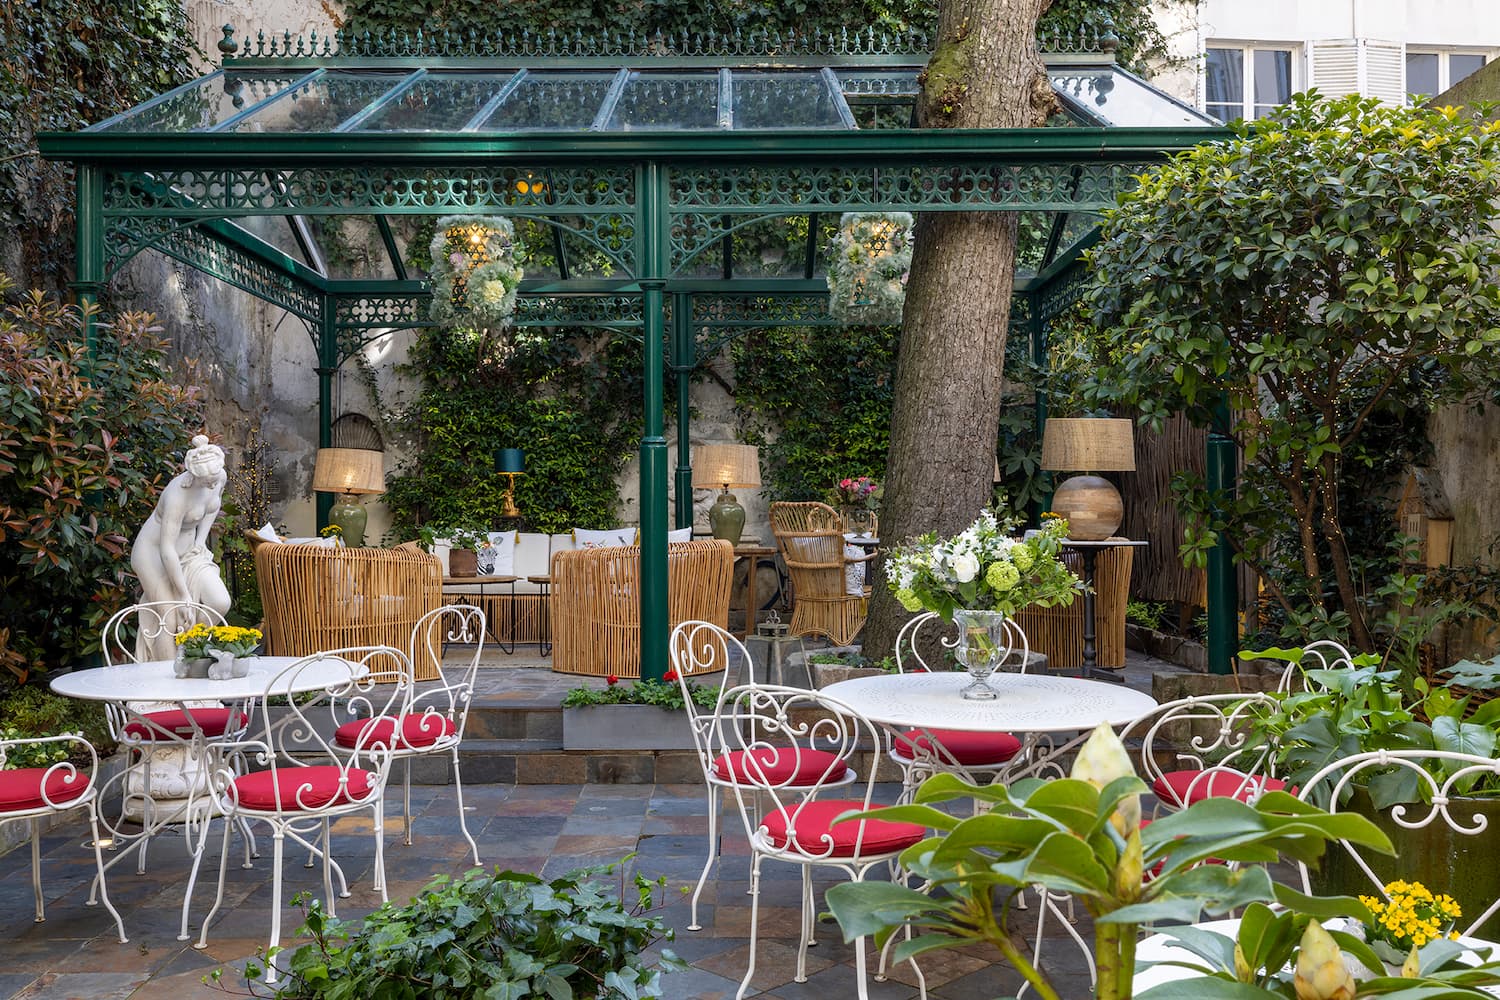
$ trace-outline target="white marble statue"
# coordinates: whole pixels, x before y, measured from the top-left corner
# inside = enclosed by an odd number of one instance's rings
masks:
[[[210,532],[221,508],[221,495],[227,480],[224,451],[202,435],[197,435],[185,457],[184,471],[167,483],[153,511],[134,540],[130,565],[141,583],[143,601],[189,601],[206,605],[223,614],[229,610],[231,600],[208,544]],[[171,633],[142,638],[136,653],[139,659],[173,659],[175,647]]]

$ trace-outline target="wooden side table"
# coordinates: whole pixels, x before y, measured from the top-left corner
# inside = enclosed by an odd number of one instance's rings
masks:
[[[442,580],[442,593],[445,598],[461,598],[476,596],[482,600],[489,595],[485,588],[493,586],[510,588],[510,593],[514,598],[514,584],[522,578],[515,575],[467,576],[445,576]],[[515,649],[515,600],[508,601],[508,630],[506,634],[510,639],[510,645],[507,649],[499,629],[490,612],[493,608],[492,604],[484,608],[489,624],[490,634],[499,648],[508,654],[513,654]],[[478,594],[473,594],[454,590],[460,586],[478,586]]]
[[[736,564],[742,557],[749,560],[745,593],[745,628],[740,634],[741,639],[747,639],[750,634],[754,632],[759,610],[757,595],[757,569],[759,560],[765,556],[776,556],[777,548],[758,545],[739,545],[733,549]]]
[[[552,647],[551,636],[551,621],[550,594],[551,578],[549,573],[527,576],[527,581],[538,586],[541,598],[539,613],[541,617],[538,627],[538,646],[539,656],[550,656]]]

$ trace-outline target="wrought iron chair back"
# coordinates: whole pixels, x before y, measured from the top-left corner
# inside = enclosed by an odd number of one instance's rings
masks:
[[[1253,720],[1279,707],[1277,696],[1263,693],[1230,693],[1188,697],[1164,703],[1122,729],[1122,740],[1140,739],[1140,775],[1154,791],[1161,806],[1175,810],[1207,797],[1254,798],[1265,787],[1282,787],[1275,774],[1276,746],[1253,735]]]
[[[1477,780],[1500,778],[1500,759],[1472,754],[1431,749],[1373,751],[1346,756],[1323,767],[1298,790],[1298,797],[1333,812],[1344,810],[1353,788],[1377,777],[1393,784],[1401,780],[1416,791],[1411,801],[1396,803],[1381,811],[1391,826],[1406,830],[1419,830],[1441,824],[1458,837],[1473,837],[1473,853],[1480,865],[1491,865],[1490,845],[1494,834],[1487,818],[1474,803],[1485,800],[1463,798]],[[1328,851],[1342,850],[1370,882],[1370,894],[1389,899],[1384,887],[1386,882],[1355,845],[1342,841],[1329,845]],[[1489,900],[1480,912],[1464,911],[1459,933],[1470,937],[1500,911],[1500,898]],[[1310,872],[1304,863],[1299,866],[1304,891],[1311,892]],[[1461,872],[1463,864],[1450,858],[1450,870]],[[1427,886],[1433,892],[1450,892],[1446,887]]]

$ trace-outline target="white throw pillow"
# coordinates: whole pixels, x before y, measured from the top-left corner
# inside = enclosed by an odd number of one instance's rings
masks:
[[[845,563],[845,580],[846,594],[853,596],[863,596],[865,581],[865,562]],[[846,544],[843,550],[846,559],[858,559],[864,556],[864,551],[857,546]]]
[[[690,526],[685,528],[669,530],[668,535],[668,543],[674,543],[688,542],[692,541],[692,536],[693,528]]]
[[[630,546],[635,544],[637,529],[633,527],[622,527],[618,528],[598,530],[575,528],[572,533],[574,542],[578,549],[588,549],[602,547]]]
[[[274,527],[269,521],[254,532],[258,537],[267,542],[280,542],[281,540]]]
[[[337,548],[342,544],[342,540],[336,536],[328,537],[289,537],[281,541],[287,544],[295,544],[312,545],[327,548]]]
[[[488,532],[490,547],[478,551],[478,574],[484,576],[505,576],[514,575],[514,559],[517,536],[517,530],[497,532]]]

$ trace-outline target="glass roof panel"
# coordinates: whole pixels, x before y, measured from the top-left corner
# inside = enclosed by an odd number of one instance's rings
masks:
[[[615,72],[600,71],[596,72],[530,72],[489,118],[477,127],[482,131],[585,131],[589,129],[615,77]]]
[[[145,104],[124,115],[95,126],[96,130],[114,132],[188,132],[210,128],[284,89],[306,75],[306,71],[261,73],[251,72],[216,73],[201,79],[155,103]]]
[[[392,280],[397,276],[373,216],[307,216],[308,224],[325,260],[328,277],[336,279]]]
[[[264,216],[247,216],[227,220],[302,263],[313,266],[314,262],[309,260],[299,244],[292,230],[293,222],[292,217]]]
[[[737,130],[789,128],[845,128],[842,111],[822,74],[813,72],[736,72],[731,73],[732,97],[732,127]]]
[[[409,73],[335,71],[324,74],[260,109],[232,127],[235,132],[316,133],[333,131],[339,123],[357,114],[407,77]]]
[[[425,76],[391,102],[355,127],[352,131],[422,132],[460,131],[513,76],[512,72],[496,73],[435,73]]]
[[[1115,66],[1054,68],[1049,71],[1050,80],[1059,97],[1073,109],[1104,124],[1121,127],[1215,127],[1218,123],[1146,84],[1132,75]]]
[[[630,131],[638,130],[677,131],[715,129],[719,128],[719,76],[717,72],[647,73],[632,71],[605,127],[609,130]]]

